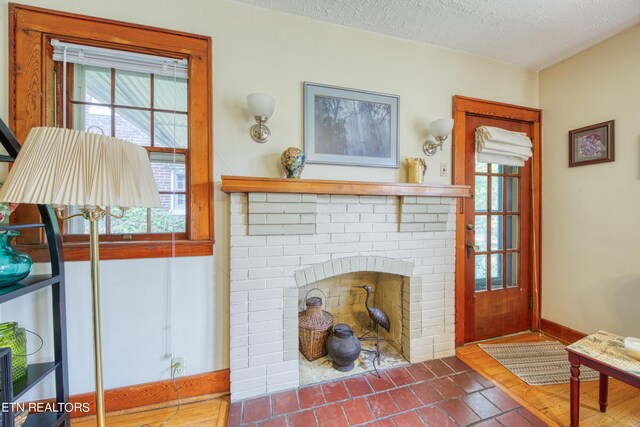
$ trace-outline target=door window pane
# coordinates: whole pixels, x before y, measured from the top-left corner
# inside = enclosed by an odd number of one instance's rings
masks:
[[[151,83],[150,74],[120,70],[116,70],[115,79],[115,105],[121,105],[147,108],[151,108]]]
[[[475,292],[483,291],[487,291],[487,255],[475,255]]]
[[[491,163],[490,168],[491,173],[498,174],[499,174],[503,173],[504,165],[492,164]]]
[[[515,215],[507,215],[506,218],[506,249],[518,249],[519,235],[519,217]]]
[[[483,162],[476,162],[475,166],[476,164],[475,172],[486,173],[488,172],[488,164]]]
[[[154,112],[154,146],[160,147],[179,148],[187,148],[188,144],[188,137],[187,114],[182,114],[166,113]]]
[[[487,189],[488,181],[488,176],[475,176],[475,194],[474,198],[475,202],[475,208],[476,212],[487,212],[488,194],[488,187]]]
[[[491,251],[503,250],[503,215],[491,215]]]
[[[503,255],[501,254],[491,254],[491,290],[503,289],[504,286],[503,281],[503,267],[502,269]]]
[[[519,174],[520,172],[520,168],[516,166],[507,166],[506,169],[506,173],[511,174]]]
[[[511,288],[518,287],[518,278],[519,274],[518,267],[518,253],[510,253],[506,255],[506,284],[507,288]]]
[[[150,146],[150,111],[121,108],[115,108],[115,123],[116,127],[115,132],[116,137],[135,144],[143,146]]]
[[[506,179],[507,183],[507,198],[506,203],[508,212],[517,212],[519,209],[519,178],[513,177],[509,177]]]
[[[494,212],[498,212],[503,211],[503,177],[499,176],[492,176],[491,191],[491,210]]]
[[[475,218],[475,244],[478,248],[477,250],[481,252],[487,251],[487,216],[481,215],[477,215]]]

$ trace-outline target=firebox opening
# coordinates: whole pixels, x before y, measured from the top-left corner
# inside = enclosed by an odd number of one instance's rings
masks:
[[[323,302],[322,309],[333,315],[335,324],[343,323],[352,327],[356,336],[365,338],[360,340],[363,351],[355,362],[355,367],[351,371],[343,372],[334,369],[329,355],[310,362],[299,352],[300,385],[305,385],[363,373],[373,370],[374,353],[365,350],[375,351],[375,328],[365,306],[366,291],[361,287],[367,285],[372,288],[368,306],[380,308],[388,317],[390,321],[389,333],[379,326],[381,355],[380,363],[375,365],[380,370],[407,364],[408,355],[409,301],[408,296],[410,281],[409,277],[393,274],[374,272],[353,272],[317,281],[299,288],[298,297],[299,310],[305,310],[305,299],[309,297],[320,297]]]

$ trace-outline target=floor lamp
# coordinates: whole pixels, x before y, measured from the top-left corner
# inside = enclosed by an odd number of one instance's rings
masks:
[[[92,291],[93,333],[97,423],[99,427],[105,426],[104,393],[102,371],[99,253],[99,221],[109,215],[121,219],[128,207],[158,208],[162,206],[147,153],[144,148],[122,140],[97,134],[61,128],[39,127],[31,130],[16,159],[0,191],[0,201],[31,204],[49,204],[54,207],[59,218],[65,220],[76,217],[82,217],[90,222],[90,256]],[[66,206],[79,206],[80,213],[64,217],[63,212]],[[111,214],[106,207],[119,207],[120,215]]]

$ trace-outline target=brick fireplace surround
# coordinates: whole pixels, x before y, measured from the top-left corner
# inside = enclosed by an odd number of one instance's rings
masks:
[[[455,327],[454,296],[456,198],[468,195],[469,187],[403,184],[349,183],[334,181],[286,180],[234,177],[223,177],[222,190],[230,194],[230,349],[231,397],[233,401],[299,387],[298,346],[298,288],[321,280],[354,272],[375,272],[393,274],[404,277],[408,285],[403,306],[403,323],[402,343],[405,355],[411,363],[452,356],[454,352]]]

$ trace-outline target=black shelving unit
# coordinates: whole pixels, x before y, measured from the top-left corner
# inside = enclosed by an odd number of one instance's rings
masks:
[[[12,382],[11,357],[10,350],[6,348],[0,349],[0,366],[1,376],[0,403],[14,403],[34,386],[52,373],[54,374],[56,387],[55,408],[61,411],[29,414],[23,427],[35,427],[70,426],[70,414],[63,409],[69,401],[66,325],[64,263],[61,237],[57,220],[53,209],[47,205],[37,205],[42,222],[33,224],[22,224],[0,225],[0,231],[43,228],[46,236],[50,257],[51,274],[39,275],[31,275],[16,284],[0,288],[0,304],[44,288],[51,288],[52,316],[51,322],[53,330],[54,350],[53,360],[49,362],[29,364],[26,377],[16,382]],[[0,142],[9,155],[0,155],[0,162],[13,162],[17,156],[21,146],[13,134],[2,120],[0,120]],[[1,414],[2,427],[14,427],[14,414],[12,405],[2,405],[9,409]]]

